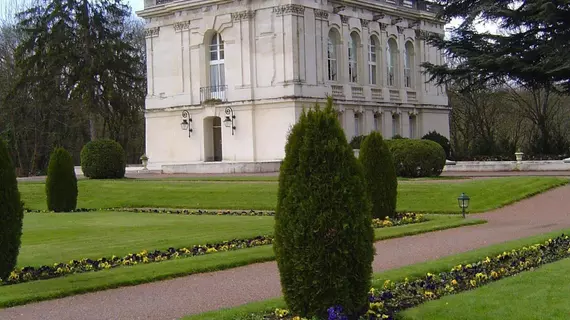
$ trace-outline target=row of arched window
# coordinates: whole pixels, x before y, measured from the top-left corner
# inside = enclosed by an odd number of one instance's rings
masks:
[[[380,85],[379,80],[383,78],[379,75],[381,59],[381,46],[378,37],[375,35],[370,36],[368,43],[367,54],[367,79],[361,79],[359,75],[359,66],[362,62],[360,61],[362,56],[359,52],[361,45],[360,36],[356,31],[352,31],[348,40],[348,80],[352,83],[367,83],[371,85]],[[339,71],[340,45],[340,39],[339,32],[334,28],[329,31],[327,45],[327,72],[329,81],[339,81]],[[386,44],[385,57],[386,85],[390,87],[397,86],[399,78],[399,51],[397,42],[395,38],[389,38]],[[404,75],[404,87],[413,88],[414,50],[414,45],[410,40],[405,43],[403,63]]]

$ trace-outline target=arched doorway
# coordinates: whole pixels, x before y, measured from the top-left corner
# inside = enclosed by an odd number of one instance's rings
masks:
[[[222,161],[222,142],[221,121],[221,117],[208,117],[204,119],[204,149],[205,161]]]

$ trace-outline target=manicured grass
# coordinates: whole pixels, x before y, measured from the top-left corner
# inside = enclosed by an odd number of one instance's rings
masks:
[[[116,212],[103,212],[71,213],[46,214],[42,213],[30,213],[25,215],[22,244],[18,262],[19,266],[36,266],[68,261],[74,259],[107,257],[113,255],[121,256],[146,250],[165,249],[172,247],[177,248],[200,244],[219,242],[236,238],[241,239],[273,234],[274,217],[228,216],[182,216],[171,214]]]
[[[174,180],[139,180],[128,179],[124,180],[79,180],[79,207],[92,208],[131,207],[149,207],[207,209],[244,209],[271,210],[275,208],[277,187],[277,182],[198,181]],[[456,197],[463,191],[472,198],[469,212],[483,212],[503,206],[568,182],[568,179],[549,177],[510,177],[479,180],[456,181],[432,183],[404,181],[399,184],[397,211],[449,213],[458,213]],[[44,184],[35,182],[20,182],[19,187],[27,208],[34,209],[46,209],[44,189]]]
[[[96,291],[123,286],[133,285],[197,273],[226,269],[258,262],[274,260],[273,249],[272,245],[180,259],[148,264],[143,264],[131,267],[123,267],[95,272],[69,275],[65,277],[6,286],[0,286],[0,307],[5,307],[92,291]],[[430,221],[418,224],[387,228],[375,230],[376,239],[385,239],[456,227],[463,225],[481,223],[481,220],[468,219],[464,220],[458,216],[429,216]],[[55,251],[66,251],[66,247],[75,245],[74,239],[69,239],[68,244],[59,248],[53,247]],[[145,238],[144,231],[140,231],[139,238]],[[194,218],[189,216],[175,216],[183,219]],[[230,218],[241,219],[245,217],[227,217]],[[164,218],[168,215],[155,215]],[[222,217],[214,216],[210,218],[224,218]]]
[[[570,259],[565,259],[542,267],[533,271],[524,272],[519,275],[498,281],[471,291],[444,297],[405,311],[401,314],[401,318],[406,320],[433,319],[443,320],[505,319],[530,320],[539,319],[570,319],[570,305],[567,300],[570,295]]]
[[[447,257],[383,272],[374,274],[373,279],[373,287],[381,287],[386,280],[397,281],[403,281],[406,277],[411,280],[424,276],[427,272],[436,273],[448,271],[453,267],[459,264],[465,264],[479,261],[488,256],[496,255],[508,250],[519,248],[541,242],[559,235],[563,233],[570,234],[570,229],[566,229],[494,245]],[[233,308],[224,309],[186,317],[185,320],[225,320],[248,319],[250,314],[262,314],[267,312],[271,312],[276,308],[287,308],[282,298],[277,298],[248,304]],[[465,319],[466,310],[471,310],[464,307],[460,317],[456,317],[452,319]],[[473,318],[474,319],[508,319],[501,317],[483,317]],[[426,317],[421,317],[417,319],[441,319],[437,317],[432,318]],[[546,317],[543,319],[563,319],[565,318]],[[518,292],[513,290],[512,293],[519,297]],[[524,318],[527,319],[538,319],[542,317]],[[482,287],[476,290],[481,290]]]

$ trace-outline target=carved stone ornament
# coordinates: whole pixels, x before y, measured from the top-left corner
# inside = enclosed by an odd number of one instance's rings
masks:
[[[391,24],[394,25],[395,25],[403,21],[404,20],[400,17],[395,17],[391,19]]]
[[[429,36],[429,32],[424,30],[415,30],[416,36],[418,39],[423,40],[427,40]]]
[[[379,23],[380,28],[382,31],[386,31],[388,25],[385,23]]]
[[[341,15],[341,22],[344,24],[348,24],[349,19],[350,17],[343,15]]]
[[[184,22],[179,22],[174,24],[174,30],[177,32],[185,31],[190,29],[191,23],[190,21],[182,21]]]
[[[159,35],[159,33],[160,27],[156,27],[152,28],[148,28],[144,30],[146,39],[147,38],[158,37]]]
[[[285,5],[279,6],[273,8],[273,14],[274,12],[277,16],[288,15],[303,15],[304,13],[305,7],[301,5],[293,4],[289,4]]]
[[[255,17],[255,11],[249,10],[245,11],[238,12],[232,13],[231,12],[231,16],[233,21],[248,20],[253,19],[251,18]]]
[[[404,27],[398,26],[397,25],[397,30],[399,34],[403,34],[405,29]]]
[[[368,28],[369,26],[370,21],[365,19],[361,19],[361,24],[363,28]]]
[[[329,13],[327,11],[323,10],[315,10],[314,13],[316,19],[328,20]]]

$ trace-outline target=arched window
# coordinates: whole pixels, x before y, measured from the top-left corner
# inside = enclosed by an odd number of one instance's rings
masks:
[[[375,85],[378,84],[377,77],[377,71],[378,47],[378,43],[379,43],[376,37],[377,36],[371,36],[370,39],[368,47],[368,68],[369,80],[369,84]]]
[[[388,86],[395,86],[396,82],[396,77],[397,73],[396,72],[397,68],[398,50],[396,41],[392,38],[388,40],[386,51],[387,65],[387,81]]]
[[[337,50],[339,39],[338,33],[335,29],[331,29],[328,34],[327,51],[327,59],[328,81],[338,81],[338,71],[337,54]]]
[[[404,59],[404,79],[405,87],[409,88],[413,88],[414,56],[414,48],[412,42],[408,41],[405,46]]]
[[[349,73],[349,82],[356,83],[358,82],[358,48],[360,44],[359,35],[355,32],[351,32],[348,45],[348,51]]]
[[[222,38],[218,32],[212,35],[210,43],[209,50],[210,54],[209,58],[210,76],[209,80],[212,94],[221,92],[225,92],[225,81],[224,58],[224,46]],[[222,98],[220,97],[212,97],[215,98]]]

